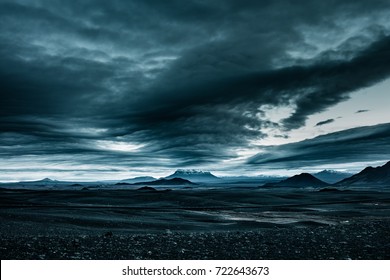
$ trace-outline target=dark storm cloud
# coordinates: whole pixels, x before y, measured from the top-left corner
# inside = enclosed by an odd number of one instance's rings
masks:
[[[335,122],[334,121],[334,119],[326,119],[328,120],[318,122],[315,126],[320,126],[325,125],[331,123]]]
[[[228,141],[242,145],[249,139],[264,136],[259,133],[266,123],[258,120],[257,111],[259,104],[271,105],[276,107],[286,105],[296,106],[295,112],[280,124],[282,129],[288,130],[298,128],[304,125],[306,118],[311,115],[322,111],[329,107],[347,99],[352,91],[371,85],[387,77],[390,73],[388,65],[390,54],[387,50],[390,46],[390,38],[386,37],[370,46],[355,58],[349,61],[328,61],[307,66],[298,66],[259,73],[255,73],[227,78],[196,85],[192,84],[166,92],[160,97],[142,99],[140,107],[148,106],[150,109],[128,115],[129,120],[135,120],[143,127],[151,127],[151,138],[156,132],[159,139],[172,138],[177,134],[182,135],[191,135],[189,141],[195,140],[203,131],[216,136],[211,139],[221,143]],[[194,131],[195,138],[189,133]],[[198,126],[196,121],[200,122]],[[185,130],[188,125],[189,129]]]
[[[215,162],[236,157],[235,148],[246,148],[251,141],[266,137],[265,129],[274,128],[283,132],[302,127],[308,117],[347,99],[353,91],[376,84],[390,75],[390,38],[384,21],[379,21],[390,7],[389,1],[329,1],[325,3],[300,1],[68,1],[0,1],[0,124],[1,156],[8,157],[26,155],[57,155],[63,160],[74,154],[74,161],[83,165],[92,159],[102,164],[181,166]],[[292,115],[277,123],[267,119],[263,106],[274,107],[286,106],[294,109]],[[113,146],[101,144],[111,142],[142,144],[141,148],[131,152],[118,150]],[[330,34],[325,40],[309,41],[311,34]],[[353,34],[347,30],[349,20],[354,22],[358,31]],[[344,34],[332,41],[332,34]]]
[[[270,146],[260,147],[265,151],[249,159],[247,163],[252,165],[265,166],[270,169],[289,169],[300,168],[303,166],[313,166],[329,164],[351,163],[355,162],[374,161],[389,160],[390,138],[390,123],[373,126],[361,127],[319,136],[315,138],[293,143],[277,146]]]

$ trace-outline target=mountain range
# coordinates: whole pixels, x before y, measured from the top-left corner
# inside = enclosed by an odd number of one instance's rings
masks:
[[[365,169],[358,173],[337,183],[336,186],[390,186],[390,161],[385,164],[385,165],[377,167],[372,167],[370,166],[365,168]]]
[[[162,178],[160,179],[151,181],[139,182],[133,183],[119,182],[115,185],[196,185],[196,183],[194,183],[188,180],[180,178],[174,178],[170,179]]]
[[[174,178],[170,179],[162,178],[160,179],[148,182],[140,182],[133,184],[136,185],[196,185],[196,183],[194,183],[188,180],[180,178]]]
[[[180,178],[191,181],[191,182],[200,183],[208,183],[217,182],[221,180],[221,179],[212,174],[211,172],[198,170],[184,169],[178,169],[172,174],[164,178],[167,179]]]
[[[312,175],[308,173],[300,173],[302,174],[292,176],[292,177],[286,179],[275,183],[268,183],[263,186],[265,187],[324,187],[330,185],[318,179]]]
[[[377,187],[390,186],[390,161],[385,164],[385,165],[377,167],[367,167],[360,172],[354,175],[350,176],[332,184],[329,181],[334,180],[338,177],[345,177],[348,173],[342,173],[333,171],[325,170],[316,174],[312,175],[308,173],[302,173],[280,181],[275,183],[269,183],[262,185],[265,187],[324,187],[332,185],[336,187],[363,186],[368,188],[373,187]],[[320,176],[328,180],[328,182],[325,182],[319,179]]]
[[[382,166],[376,167],[367,167],[357,174],[347,177],[350,174],[341,172],[326,170],[313,174],[303,173],[284,179],[273,177],[235,177],[219,178],[208,171],[190,170],[180,169],[165,178],[155,179],[154,177],[146,176],[121,180],[89,182],[75,182],[59,181],[46,178],[42,180],[34,181],[27,181],[15,183],[1,183],[2,186],[29,188],[31,187],[48,188],[61,188],[86,186],[103,187],[108,187],[114,185],[191,185],[215,183],[222,185],[252,183],[263,184],[264,187],[324,187],[328,186],[341,187],[353,187],[357,186],[364,187],[377,187],[390,186],[390,161]],[[338,178],[342,178],[341,181],[336,182]]]
[[[322,171],[317,173],[311,174],[318,179],[327,183],[332,184],[336,183],[353,175],[352,173],[342,172],[331,170],[324,170]]]
[[[140,176],[142,177],[137,177],[128,179],[124,179],[119,182],[128,183],[130,184],[137,183],[151,181],[157,180],[156,179],[156,178],[149,176]]]

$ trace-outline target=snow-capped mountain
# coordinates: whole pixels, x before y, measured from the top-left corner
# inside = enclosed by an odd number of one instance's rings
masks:
[[[324,170],[322,171],[317,173],[311,174],[318,179],[327,183],[332,184],[336,183],[344,179],[352,176],[353,175],[352,173],[342,172],[331,170]]]
[[[221,180],[210,172],[206,171],[197,170],[189,169],[178,169],[172,174],[164,178],[168,179],[179,178],[180,178],[188,180],[192,182],[199,183],[215,182]]]

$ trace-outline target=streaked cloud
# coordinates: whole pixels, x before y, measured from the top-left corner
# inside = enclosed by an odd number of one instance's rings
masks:
[[[298,169],[302,167],[311,167],[328,165],[349,164],[380,161],[389,161],[390,137],[390,123],[373,126],[360,127],[323,135],[310,139],[294,143],[276,146],[269,146],[259,147],[264,151],[252,157],[246,163],[250,165],[254,165],[268,169]]]
[[[363,109],[361,110],[359,110],[354,113],[363,113],[368,112],[371,110]]]
[[[334,119],[326,119],[328,120],[318,122],[316,125],[316,126],[320,126],[325,125],[331,123],[335,121]]]

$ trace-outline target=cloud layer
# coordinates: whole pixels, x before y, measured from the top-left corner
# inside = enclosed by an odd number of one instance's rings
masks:
[[[44,157],[49,166],[60,160],[80,168],[92,160],[102,166],[117,166],[130,169],[140,166],[155,168],[210,165],[238,158],[240,149],[256,149],[256,142],[266,137],[268,128],[277,129],[282,135],[303,126],[308,117],[348,99],[354,91],[373,85],[390,76],[390,28],[388,17],[390,6],[389,1],[338,1],[309,3],[298,1],[183,1],[77,1],[0,1],[0,157],[7,159],[18,157]],[[289,107],[292,113],[278,123],[266,117],[265,108]]]
[[[268,169],[298,169],[304,166],[311,167],[336,164],[355,163],[360,163],[378,161],[389,161],[390,137],[390,123],[373,126],[360,127],[338,132],[328,134],[299,142],[276,146],[269,146],[261,147],[263,152],[258,154],[247,161],[248,164],[260,167],[264,166]]]

